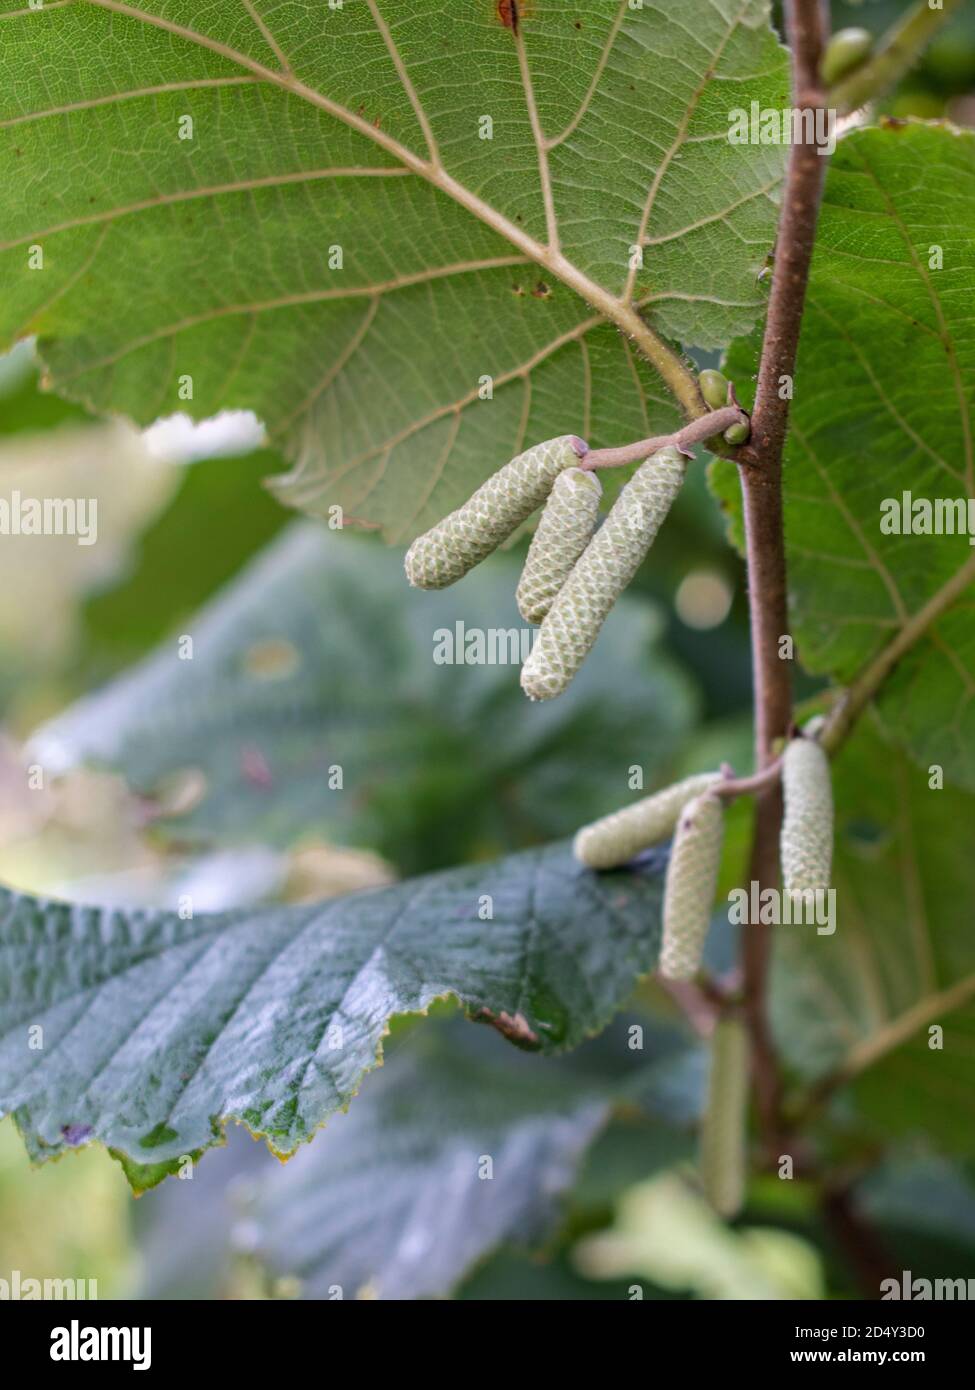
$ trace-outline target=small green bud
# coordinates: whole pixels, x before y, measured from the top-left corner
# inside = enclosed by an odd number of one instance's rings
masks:
[[[692,980],[700,967],[716,892],[723,840],[724,822],[723,804],[717,796],[706,793],[690,801],[681,812],[673,842],[665,883],[663,914],[663,934],[658,970],[663,979],[682,981]]]
[[[721,773],[706,773],[689,777],[650,796],[643,798],[580,829],[575,836],[574,853],[577,860],[592,869],[606,869],[625,864],[642,850],[659,843],[672,835],[681,811],[690,800],[708,791],[721,781]]]
[[[862,64],[870,54],[873,44],[873,37],[867,30],[857,27],[851,27],[836,32],[829,40],[821,61],[820,71],[823,82],[829,88]]]
[[[797,898],[830,887],[834,817],[830,770],[827,756],[818,742],[811,737],[797,737],[790,742],[783,755],[782,780],[784,811],[780,842],[783,883],[786,892]]]
[[[569,684],[596,641],[604,621],[619,596],[636,573],[680,489],[688,463],[676,448],[669,445],[645,461],[623,488],[601,527],[597,530],[553,602],[543,621],[531,653],[522,668],[521,685],[531,700],[544,700],[560,694]]]
[[[519,455],[490,477],[463,506],[451,513],[429,531],[415,540],[406,553],[404,564],[410,585],[426,589],[443,588],[457,581],[495,550],[545,501],[558,475],[563,469],[578,463],[582,446],[575,436],[567,435],[541,443]]]
[[[737,446],[746,442],[750,435],[750,427],[742,421],[731,425],[724,432],[723,437],[726,443],[733,446]]]
[[[713,409],[718,409],[728,404],[728,381],[721,372],[713,369],[706,369],[700,372],[698,380],[702,396],[706,403]]]
[[[730,1219],[740,1210],[744,1198],[747,1163],[748,1043],[745,1027],[738,1018],[724,1017],[717,1023],[711,1042],[711,1060],[707,1100],[700,1137],[700,1173],[705,1194],[717,1214]]]
[[[569,467],[558,476],[544,508],[529,549],[516,595],[520,614],[525,621],[534,624],[541,623],[578,559],[590,541],[596,523],[602,486],[595,472]]]

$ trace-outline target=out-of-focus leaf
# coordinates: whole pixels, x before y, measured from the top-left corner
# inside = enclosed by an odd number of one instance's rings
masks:
[[[327,1298],[337,1286],[344,1297],[413,1298],[447,1293],[478,1258],[504,1241],[533,1246],[550,1233],[584,1151],[607,1119],[607,1095],[541,1059],[502,1050],[501,1042],[487,1055],[427,1030],[411,1039],[412,1046],[375,1075],[348,1115],[335,1118],[313,1147],[293,1160],[257,1208],[258,1251],[276,1273],[299,1277],[305,1297]]]
[[[22,699],[26,679],[59,669],[76,650],[81,631],[80,608],[87,595],[116,579],[126,565],[134,536],[164,505],[178,479],[171,468],[148,457],[137,435],[117,422],[98,425],[65,423],[55,429],[0,435],[0,497],[4,504],[3,532],[0,536],[0,682]],[[35,519],[47,530],[34,534]]]
[[[700,1103],[698,1079],[687,1074],[684,1059],[699,1052],[676,1030],[652,1026],[643,1051],[631,1048],[633,1026],[648,1023],[645,1014],[627,1010],[599,1037],[561,1060],[543,1059],[508,1049],[490,1030],[469,1028],[454,1018],[427,1021],[390,1040],[383,1069],[365,1080],[350,1114],[333,1117],[314,1145],[297,1153],[283,1169],[235,1131],[190,1182],[167,1184],[140,1202],[136,1213],[144,1271],[142,1297],[186,1297],[183,1267],[192,1263],[195,1295],[209,1298],[234,1287],[234,1271],[242,1259],[261,1262],[273,1288],[292,1287],[304,1298],[351,1298],[361,1291],[378,1298],[416,1298],[449,1293],[472,1265],[500,1245],[551,1249],[557,1227],[564,1243],[578,1214],[587,1221],[591,1206],[606,1207],[620,1188],[686,1156],[694,1143],[690,1133],[661,1117],[659,1101],[664,1089],[687,1094],[680,1116]],[[649,1111],[628,1098],[632,1083],[652,1071],[659,1078]],[[621,1103],[626,1114],[603,1125]],[[637,1059],[649,1053],[658,1059],[649,1067]],[[673,1077],[667,1089],[659,1083],[668,1068]]]
[[[133,547],[135,560],[120,582],[89,598],[82,615],[87,636],[99,663],[117,665],[134,659],[178,627],[270,539],[288,517],[260,485],[269,468],[266,451],[244,457],[207,459],[175,469],[179,491]]]
[[[32,343],[24,340],[6,354],[0,357],[0,436],[47,430],[68,422],[77,423],[87,420],[86,412],[78,406],[49,392],[43,392],[38,389],[36,360]]]
[[[754,1227],[731,1231],[703,1200],[676,1174],[665,1174],[629,1190],[620,1202],[615,1227],[584,1240],[576,1250],[576,1266],[590,1278],[613,1278],[634,1271],[650,1278],[653,1283],[676,1292],[692,1292],[701,1298],[810,1299],[822,1297],[822,1276],[817,1253],[805,1240],[785,1232]]]
[[[344,843],[373,847],[405,869],[424,868],[573,831],[582,822],[628,800],[630,767],[643,767],[647,786],[693,718],[695,702],[686,683],[656,645],[660,622],[646,602],[622,601],[607,623],[596,650],[564,697],[544,705],[529,705],[518,685],[520,661],[531,635],[515,609],[516,563],[499,556],[453,589],[426,594],[408,589],[399,558],[364,538],[338,536],[299,522],[184,629],[193,639],[193,659],[184,660],[175,636],[141,666],[57,717],[35,739],[35,756],[52,772],[86,761],[122,772],[140,795],[168,799],[174,775],[196,768],[195,793],[156,823],[159,833],[180,845],[230,845],[257,840],[284,847],[316,831]],[[486,664],[438,664],[438,653],[462,660],[480,639]]]

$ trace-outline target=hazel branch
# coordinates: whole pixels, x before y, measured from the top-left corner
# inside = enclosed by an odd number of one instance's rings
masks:
[[[707,413],[672,433],[650,437],[627,445],[588,451],[580,463],[579,468],[590,470],[623,466],[644,460],[665,447],[675,447],[689,457],[693,457],[692,446],[721,435],[730,426],[740,424],[749,425],[749,416],[739,405],[735,403]]]

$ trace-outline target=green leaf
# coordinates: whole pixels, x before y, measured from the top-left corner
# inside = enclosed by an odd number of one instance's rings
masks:
[[[703,1092],[700,1050],[674,1029],[658,1027],[630,1006],[601,1035],[562,1059],[541,1058],[509,1048],[489,1029],[472,1029],[453,1017],[406,1022],[386,1044],[383,1068],[367,1078],[349,1114],[334,1117],[314,1143],[282,1166],[236,1129],[190,1183],[166,1184],[135,1208],[144,1298],[226,1297],[234,1284],[234,1256],[262,1262],[276,1276],[301,1279],[300,1296],[326,1299],[336,1284],[349,1299],[363,1286],[376,1297],[420,1297],[448,1293],[467,1270],[501,1243],[551,1248],[556,1226],[571,1227],[605,1212],[620,1188],[688,1157],[695,1145],[687,1112],[699,1109]],[[635,1023],[642,1029],[643,1051],[631,1047]],[[492,1159],[491,1172],[478,1163],[483,1155]],[[560,1224],[564,1197],[569,1220]]]
[[[627,797],[627,768],[639,764],[648,775],[666,759],[694,716],[696,702],[686,683],[657,645],[660,624],[652,606],[624,600],[608,622],[594,659],[562,699],[543,709],[528,705],[517,683],[523,639],[530,636],[514,605],[518,562],[498,556],[454,589],[424,594],[407,588],[400,558],[367,539],[339,535],[299,522],[269,548],[184,631],[194,639],[193,660],[182,660],[175,636],[143,665],[65,712],[36,736],[36,756],[51,771],[86,761],[118,770],[149,800],[181,769],[199,768],[205,776],[205,793],[193,808],[156,823],[157,832],[181,846],[265,842],[283,848],[316,831],[345,843],[376,848],[408,870],[455,862],[494,845],[505,848],[573,832],[584,820],[611,810]],[[439,664],[437,655],[477,656],[464,637],[484,633],[486,664]],[[341,766],[342,787],[329,772]]]
[[[167,508],[140,537],[135,560],[121,582],[88,599],[83,616],[90,647],[101,662],[123,665],[189,620],[196,607],[233,576],[288,519],[260,485],[269,463],[264,451],[247,457],[206,459],[183,467],[179,490]],[[222,518],[233,516],[233,525],[222,524]]]
[[[376,1298],[411,1299],[448,1293],[474,1262],[504,1241],[534,1247],[550,1236],[584,1153],[609,1116],[607,1092],[542,1060],[495,1049],[474,1046],[455,1030],[424,1030],[377,1074],[347,1116],[337,1118],[313,1147],[264,1184],[268,1191],[250,1215],[255,1225],[255,1250],[275,1274],[298,1277],[303,1297],[326,1299],[337,1285],[349,1299],[364,1291]]]
[[[975,134],[915,124],[857,131],[840,141],[827,182],[797,369],[785,471],[785,516],[793,628],[804,667],[845,683],[883,648],[901,637],[929,604],[943,611],[907,649],[876,701],[888,734],[907,744],[920,764],[940,763],[951,781],[975,790],[975,627],[971,621],[975,558],[967,534],[884,534],[880,527],[885,499],[944,499],[975,510],[975,323],[969,310],[975,290]],[[724,504],[738,518],[741,504],[727,466],[714,466]],[[748,344],[738,343],[730,356],[742,378],[751,355]],[[929,268],[941,248],[943,268]]]
[[[24,340],[0,359],[0,436],[51,429],[66,422],[77,423],[88,420],[83,410],[52,394],[41,392],[37,385],[37,365],[32,345]]]
[[[600,444],[644,436],[674,417],[650,371],[605,320],[639,304],[660,334],[716,347],[750,326],[758,303],[754,276],[773,238],[782,146],[729,144],[729,109],[787,104],[785,57],[767,23],[768,0],[649,0],[640,8],[583,0],[571,10],[549,0],[525,7],[512,31],[493,4],[459,6],[452,0],[348,0],[339,8],[219,0],[200,10],[177,0],[94,0],[5,13],[1,118],[11,130],[0,160],[5,285],[0,335],[37,331],[56,388],[98,410],[124,411],[140,422],[186,407],[203,417],[230,406],[255,409],[295,471],[277,484],[285,500],[322,515],[331,504],[404,540],[436,521],[526,442],[576,430]],[[645,249],[643,269],[629,271],[633,245]],[[43,248],[43,270],[30,269],[29,248]],[[481,400],[484,375],[493,378],[493,399]]]
[[[3,892],[0,922],[0,1111],[13,1111],[35,1157],[45,1157],[94,1138],[145,1167],[136,1183],[155,1181],[180,1157],[219,1142],[226,1119],[237,1119],[283,1154],[296,1149],[334,1111],[347,1104],[374,1061],[389,1020],[399,1014],[424,1012],[435,999],[455,994],[470,1015],[490,1021],[518,1044],[548,1052],[573,1047],[603,1027],[655,958],[659,933],[662,855],[637,870],[594,875],[577,866],[565,844],[484,865],[473,865],[312,906],[228,913],[185,920],[172,913],[131,912],[45,901]]]
[[[930,789],[927,777],[863,721],[835,763],[836,845],[833,878],[836,894],[836,933],[819,935],[813,926],[775,927],[776,953],[773,1008],[780,1045],[796,1072],[813,1081],[834,1073],[853,1082],[859,1111],[880,1139],[922,1130],[949,1148],[969,1149],[975,1110],[970,1082],[972,1049],[975,1045],[975,940],[970,908],[975,896],[975,859],[959,827],[975,824],[975,797],[956,789]],[[931,1049],[928,1029],[935,1024],[944,1029],[943,1049]]]

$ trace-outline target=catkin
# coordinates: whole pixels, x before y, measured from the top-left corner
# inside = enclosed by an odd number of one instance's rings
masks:
[[[645,461],[630,479],[577,562],[544,619],[531,653],[522,668],[521,685],[531,700],[549,699],[561,693],[569,684],[599,635],[600,629],[617,598],[635,574],[681,487],[687,462],[677,449],[669,446]]]
[[[559,591],[591,538],[596,522],[602,489],[600,481],[594,472],[573,467],[563,470],[556,479],[530,545],[516,595],[520,614],[527,623],[537,624],[542,621]]]
[[[711,1045],[711,1061],[707,1100],[700,1137],[700,1173],[705,1194],[716,1212],[726,1218],[735,1216],[743,1203],[746,1177],[747,1106],[748,1096],[748,1046],[745,1028],[738,1018],[724,1018],[717,1023]]]
[[[663,936],[658,967],[661,976],[668,980],[689,981],[695,976],[700,966],[716,891],[723,839],[724,820],[722,803],[718,797],[706,793],[691,800],[680,814],[670,856],[665,883],[663,914]]]
[[[788,895],[801,896],[830,888],[833,837],[833,806],[829,762],[820,744],[813,738],[797,737],[789,743],[783,756],[782,773],[784,812],[780,841],[783,886]]]
[[[637,853],[668,838],[673,832],[681,812],[690,800],[707,792],[723,779],[718,772],[692,776],[606,816],[578,831],[574,841],[574,855],[580,862],[593,869],[606,869],[626,863]]]
[[[439,589],[456,582],[497,548],[544,502],[560,472],[579,461],[581,444],[576,436],[566,435],[539,444],[516,457],[489,478],[465,503],[412,543],[405,556],[404,565],[410,585],[426,589]]]

